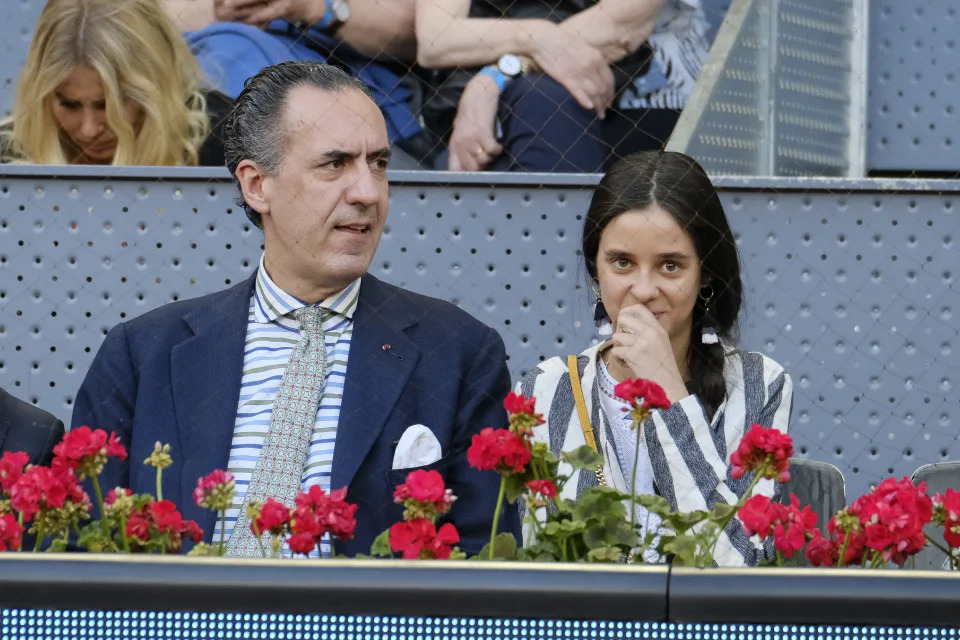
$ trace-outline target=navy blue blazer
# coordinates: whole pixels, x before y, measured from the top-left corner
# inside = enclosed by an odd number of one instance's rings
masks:
[[[54,446],[59,443],[64,434],[64,424],[51,414],[41,409],[19,399],[0,388],[0,456],[6,452],[24,452],[28,454],[31,464],[48,465],[52,460]]]
[[[365,275],[361,283],[332,468],[332,488],[348,487],[348,500],[359,505],[355,539],[337,546],[338,553],[367,553],[375,536],[401,519],[402,509],[392,501],[393,486],[402,482],[406,471],[391,471],[395,445],[408,426],[420,423],[430,428],[441,444],[444,458],[429,467],[439,470],[458,498],[448,516],[461,533],[461,549],[476,554],[488,539],[499,487],[499,475],[470,468],[465,455],[473,435],[486,426],[505,427],[506,415],[501,403],[511,387],[503,342],[498,333],[449,303],[410,292]],[[163,472],[163,497],[176,501],[184,517],[196,520],[211,543],[215,522],[214,514],[195,505],[192,494],[198,479],[215,469],[227,467],[240,391],[249,305],[255,276],[229,289],[204,297],[170,304],[114,327],[106,337],[77,394],[72,424],[115,431],[131,453],[127,462],[110,461],[100,479],[105,491],[120,485],[137,492],[155,493],[155,469],[142,464],[158,441],[170,444],[174,464]],[[517,509],[506,507],[501,514],[502,529],[521,539]]]

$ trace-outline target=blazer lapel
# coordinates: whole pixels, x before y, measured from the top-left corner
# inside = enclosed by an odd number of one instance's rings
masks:
[[[182,451],[173,452],[174,458],[181,463],[181,494],[178,500],[184,517],[195,519],[204,530],[208,539],[212,536],[216,513],[195,506],[192,494],[198,478],[217,468],[226,469],[234,430],[242,376],[249,303],[255,276],[219,295],[212,296],[209,303],[190,312],[183,318],[195,334],[174,346],[171,352],[171,367],[173,394]]]
[[[331,488],[336,489],[348,486],[382,430],[419,358],[419,349],[402,331],[417,321],[410,308],[398,298],[397,290],[368,275],[362,280],[350,350],[332,467]]]

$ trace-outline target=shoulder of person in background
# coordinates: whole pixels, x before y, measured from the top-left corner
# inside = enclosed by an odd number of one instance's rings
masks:
[[[206,102],[206,112],[210,120],[210,131],[206,139],[200,148],[198,162],[199,166],[225,166],[225,160],[223,148],[223,125],[226,118],[233,106],[234,102],[230,97],[216,90],[205,90],[204,95]]]
[[[54,446],[62,439],[64,432],[64,424],[52,414],[15,397],[0,388],[0,453],[21,451],[29,454],[31,464],[48,464],[52,459]]]

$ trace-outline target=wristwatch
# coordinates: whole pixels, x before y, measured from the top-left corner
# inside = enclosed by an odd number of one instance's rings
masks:
[[[504,54],[499,59],[496,65],[489,65],[481,69],[479,73],[483,75],[487,75],[494,79],[500,91],[503,91],[507,83],[522,74],[523,70],[522,60],[517,56],[513,54]]]
[[[523,65],[519,56],[512,54],[504,54],[498,59],[497,67],[504,75],[511,79],[515,78],[522,74],[523,70]]]

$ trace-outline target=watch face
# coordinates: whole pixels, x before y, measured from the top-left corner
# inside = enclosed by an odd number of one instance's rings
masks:
[[[499,60],[498,67],[505,75],[512,77],[519,75],[522,71],[522,64],[519,56],[507,54],[502,56]]]
[[[346,22],[350,16],[350,10],[348,2],[345,0],[334,0],[331,7],[335,17],[338,22]]]

